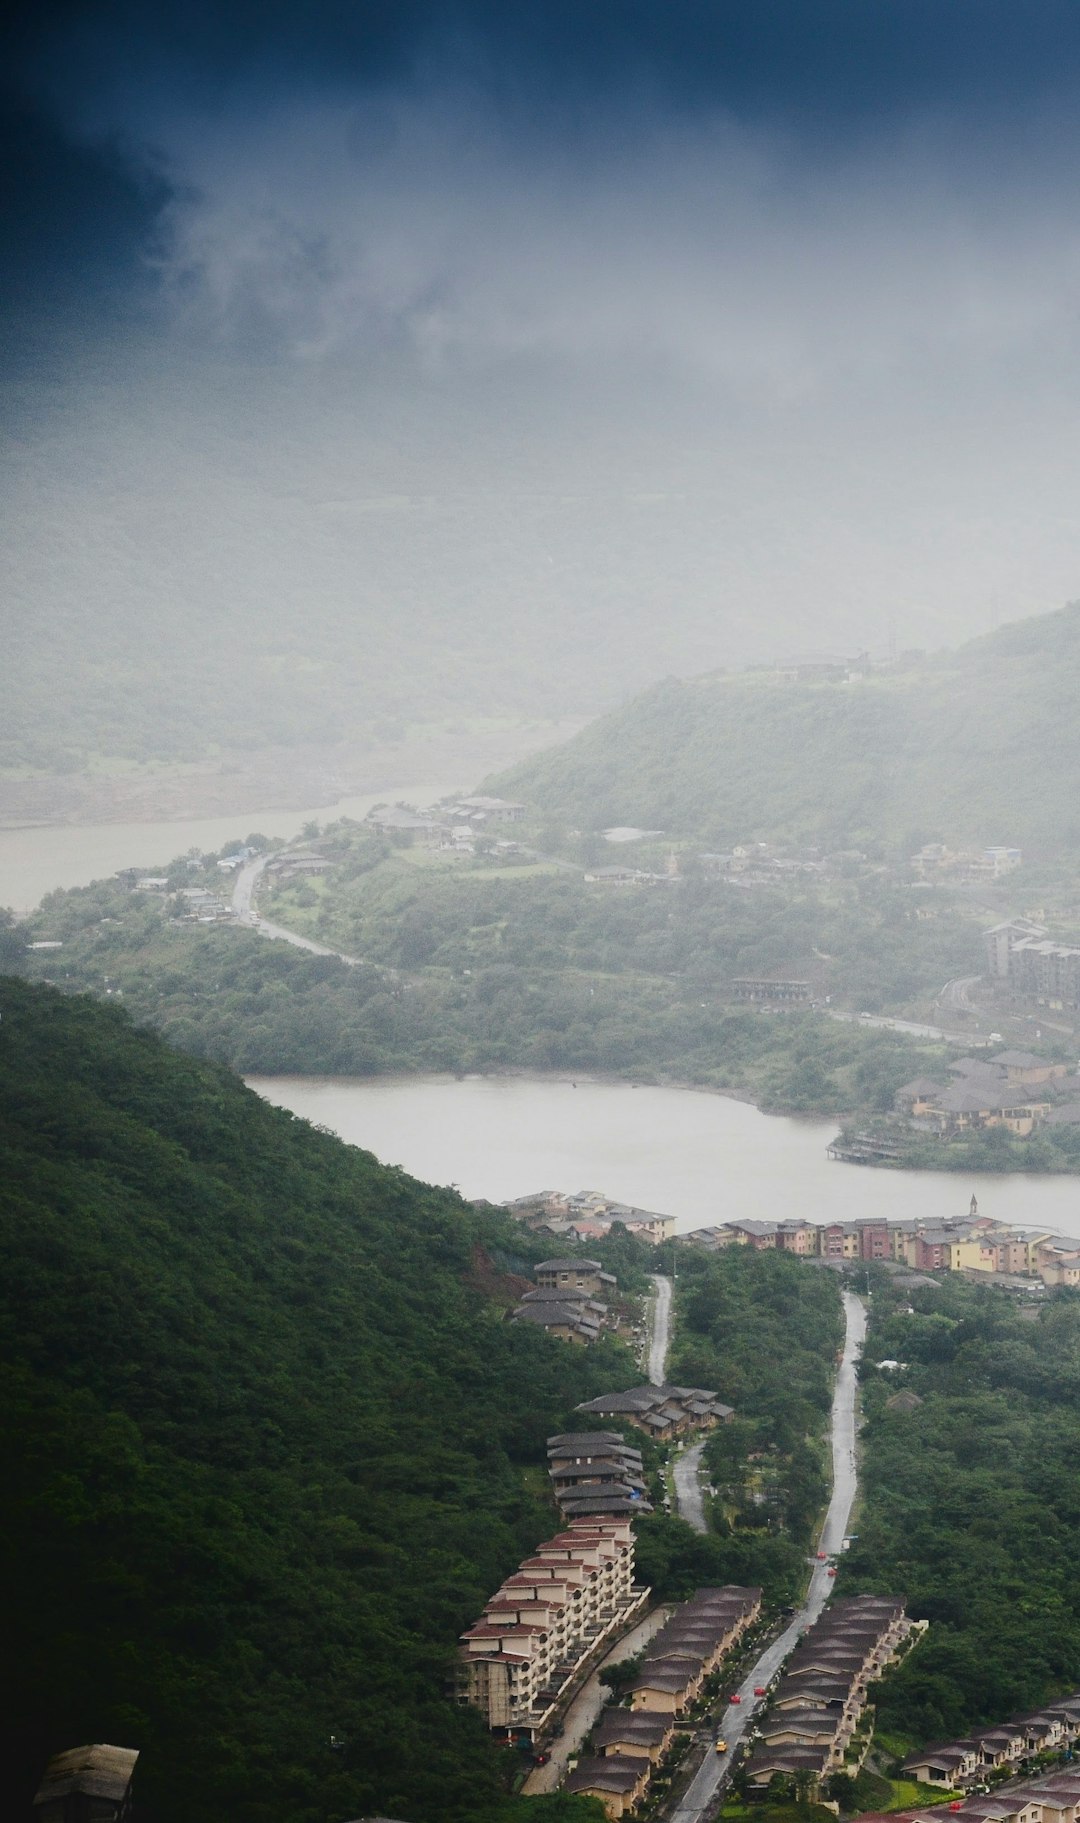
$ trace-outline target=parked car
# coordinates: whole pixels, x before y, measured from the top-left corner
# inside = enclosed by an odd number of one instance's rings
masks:
[[[754,1688],[754,1696],[763,1696],[767,1694],[767,1686],[761,1685],[756,1685]]]

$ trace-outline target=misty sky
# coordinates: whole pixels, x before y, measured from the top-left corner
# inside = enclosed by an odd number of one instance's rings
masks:
[[[304,495],[323,501],[390,491],[467,499],[468,541],[477,540],[486,494],[572,495],[578,520],[555,528],[544,556],[583,616],[601,596],[617,627],[621,587],[672,618],[670,664],[661,638],[642,642],[640,673],[767,657],[786,643],[947,642],[1080,594],[1077,529],[1080,320],[1080,7],[1060,0],[641,0],[187,6],[174,17],[121,1],[29,7],[6,56],[6,391],[18,435],[5,493],[17,522],[12,611],[45,622],[80,597],[106,615],[118,548],[131,601],[154,596],[161,494],[227,475],[238,496],[236,549],[210,566],[173,526],[168,587],[212,621],[245,586],[257,543],[268,437]],[[69,512],[81,554],[42,561],[49,526]],[[498,545],[499,589],[537,553],[508,533]],[[144,485],[149,450],[159,487],[134,529],[119,507]],[[278,608],[302,604],[303,575],[276,559]],[[402,553],[402,617],[419,586]],[[595,493],[601,537],[588,548],[588,499]],[[472,543],[454,555],[465,589]]]

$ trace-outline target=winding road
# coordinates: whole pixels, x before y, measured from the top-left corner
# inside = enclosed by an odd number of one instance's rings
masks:
[[[254,909],[254,894],[257,883],[271,856],[263,855],[245,864],[237,873],[232,896],[232,910],[237,921],[257,929],[260,934],[270,939],[284,941],[313,954],[337,958],[350,966],[357,966],[357,959],[261,918]]]
[[[752,1727],[756,1712],[768,1699],[754,1696],[755,1686],[768,1686],[795,1646],[801,1633],[818,1618],[833,1588],[827,1561],[816,1561],[806,1598],[782,1634],[763,1651],[739,1687],[740,1705],[729,1708],[722,1725],[729,1752],[722,1759],[710,1750],[672,1815],[669,1823],[702,1823],[729,1775],[735,1751]],[[855,1447],[856,1425],[856,1387],[855,1364],[865,1336],[866,1318],[864,1306],[852,1293],[844,1292],[845,1343],[834,1394],[831,1418],[833,1489],[818,1547],[830,1556],[838,1552],[846,1533],[856,1489]]]

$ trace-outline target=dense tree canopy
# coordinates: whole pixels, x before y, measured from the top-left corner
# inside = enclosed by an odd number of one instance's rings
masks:
[[[5,1596],[2,1715],[9,1788],[25,1797],[48,1752],[92,1738],[140,1747],[140,1813],[153,1823],[224,1814],[240,1823],[325,1823],[374,1810],[424,1820],[510,1818],[499,1760],[478,1720],[444,1700],[455,1638],[518,1559],[557,1523],[539,1472],[546,1434],[565,1425],[576,1401],[636,1379],[636,1364],[614,1341],[581,1351],[504,1320],[506,1300],[491,1301],[492,1280],[544,1251],[505,1217],[479,1215],[449,1192],[430,1189],[260,1100],[224,1070],[179,1057],[112,1008],[5,979],[0,992],[0,1129],[4,1153],[0,1353],[5,1496],[0,1534]]]

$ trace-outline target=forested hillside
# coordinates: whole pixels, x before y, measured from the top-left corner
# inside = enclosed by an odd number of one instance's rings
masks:
[[[62,942],[63,949],[19,956],[20,963],[69,987],[121,993],[132,1017],[155,1025],[183,1049],[256,1074],[536,1068],[604,1071],[643,1080],[668,1077],[749,1092],[763,1106],[810,1113],[889,1108],[897,1086],[917,1072],[923,1056],[908,1039],[804,1013],[769,1021],[729,1001],[725,985],[732,973],[801,968],[873,1008],[904,1001],[965,966],[977,939],[959,919],[916,925],[899,893],[873,878],[824,894],[744,893],[697,877],[673,891],[606,893],[566,871],[425,867],[355,827],[342,827],[323,842],[335,868],[318,895],[306,886],[269,904],[269,916],[367,961],[360,967],[266,941],[247,929],[171,923],[167,903],[113,881],[50,896],[33,922],[33,936]]]
[[[0,1139],[4,1154],[0,1353],[3,1448],[3,1733],[8,1797],[22,1804],[48,1751],[98,1738],[139,1747],[140,1814],[147,1823],[226,1815],[232,1823],[331,1823],[372,1810],[424,1820],[510,1819],[518,1801],[504,1797],[496,1754],[475,1718],[444,1701],[444,1677],[457,1635],[523,1553],[553,1528],[542,1475],[526,1476],[578,1400],[637,1377],[631,1358],[613,1341],[582,1352],[507,1322],[488,1294],[500,1275],[544,1251],[504,1218],[479,1216],[449,1192],[427,1188],[258,1099],[226,1071],[178,1056],[112,1009],[5,978],[0,989]]]
[[[952,1275],[939,1285],[897,1295],[885,1282],[876,1287],[863,1371],[864,1493],[856,1542],[842,1564],[842,1588],[903,1591],[913,1614],[932,1623],[925,1641],[884,1684],[877,1702],[881,1727],[916,1744],[955,1737],[974,1724],[999,1721],[1080,1685],[1080,1596],[1074,1567],[1080,1500],[1076,1463],[1080,1457],[1080,1295],[1059,1289],[1037,1313],[995,1288],[967,1283]],[[898,1390],[914,1392],[922,1402],[909,1411],[890,1403]],[[887,1358],[907,1364],[901,1374],[878,1371],[872,1364]]]
[[[753,838],[813,842],[834,848],[880,843],[910,849],[930,840],[1017,845],[1046,855],[1080,847],[1080,731],[1074,711],[1080,680],[1080,603],[1054,613],[1010,624],[951,653],[907,660],[855,682],[783,683],[766,672],[666,680],[547,755],[526,761],[492,781],[492,788],[529,801],[546,813],[589,830],[625,824],[695,835],[717,848]]]

